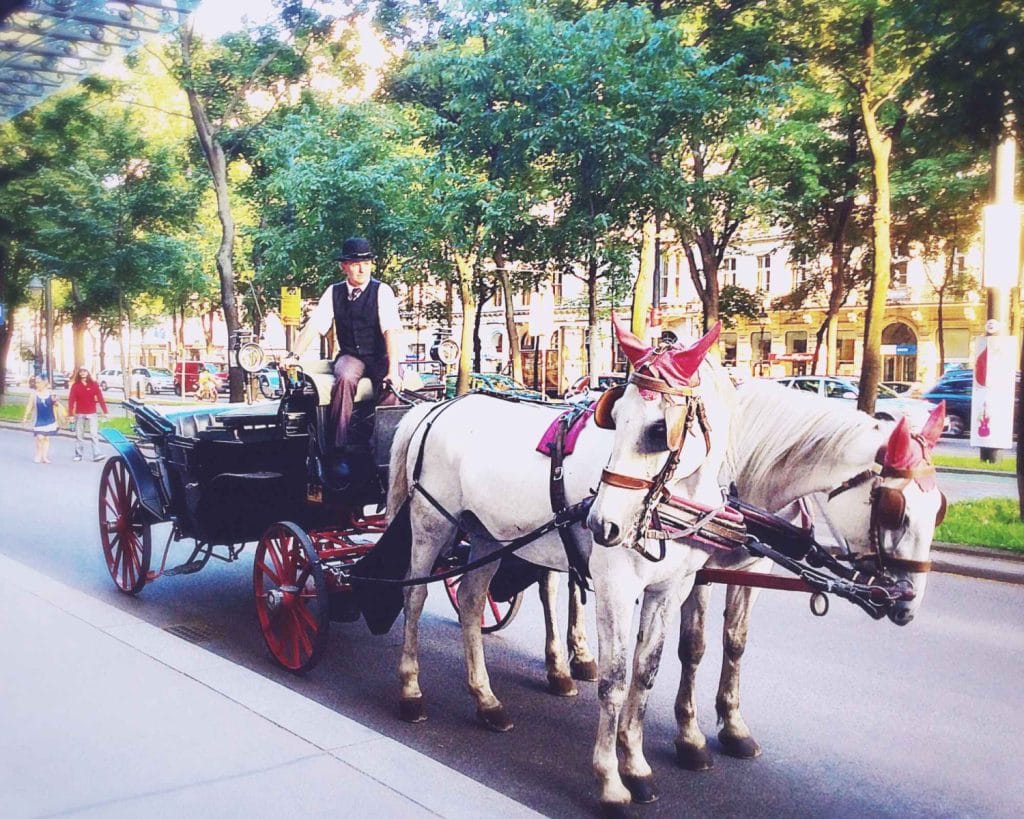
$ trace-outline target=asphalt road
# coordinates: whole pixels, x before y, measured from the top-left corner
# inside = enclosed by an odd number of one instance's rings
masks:
[[[1024,587],[934,574],[919,619],[906,629],[872,621],[852,606],[835,600],[826,619],[812,617],[804,595],[766,591],[758,604],[744,666],[743,711],[765,753],[758,760],[740,761],[718,755],[713,771],[693,775],[674,764],[672,706],[679,665],[671,652],[665,656],[647,714],[646,748],[662,794],[659,802],[634,809],[636,817],[717,816],[1020,816],[1024,807],[1024,787],[1019,772],[1024,750],[1024,721],[1020,694],[1024,664]],[[514,732],[496,736],[477,726],[465,685],[459,629],[442,595],[432,593],[422,630],[422,681],[431,719],[416,727],[397,721],[397,663],[401,633],[374,638],[361,623],[334,625],[326,658],[304,679],[279,671],[267,657],[253,612],[249,553],[236,565],[214,563],[198,575],[161,579],[133,599],[116,593],[105,571],[96,530],[97,485],[101,464],[71,463],[71,440],[54,441],[52,465],[33,465],[29,435],[0,429],[0,519],[4,524],[0,552],[160,626],[193,625],[210,634],[202,646],[423,752],[548,815],[563,817],[596,815],[590,758],[596,715],[596,692],[591,684],[574,700],[552,698],[544,690],[540,610],[532,592],[511,626],[486,640],[492,684],[517,722]],[[714,734],[714,692],[722,650],[713,634],[698,681],[704,732]],[[719,624],[722,594],[718,592],[708,623]],[[178,543],[170,558],[184,559],[186,549]],[[160,691],[153,691],[152,708],[161,709]],[[163,545],[159,529],[154,538],[155,554]]]

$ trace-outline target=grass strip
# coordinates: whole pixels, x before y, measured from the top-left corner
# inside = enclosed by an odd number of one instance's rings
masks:
[[[958,502],[950,505],[944,522],[936,531],[934,540],[948,543],[986,546],[1024,553],[1024,523],[1020,519],[1018,502],[1014,499],[1000,498],[983,499]]]
[[[959,455],[933,454],[933,463],[937,466],[1012,473],[1016,473],[1016,458],[1012,456],[1001,458],[996,464],[981,462],[978,456],[970,455]]]
[[[25,399],[9,397],[4,397],[0,406],[0,420],[5,421],[20,423],[24,415]],[[121,415],[113,415],[100,418],[100,429],[113,428],[127,434],[132,433],[134,428],[134,418]]]

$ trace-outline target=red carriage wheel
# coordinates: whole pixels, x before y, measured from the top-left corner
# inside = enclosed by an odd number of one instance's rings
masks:
[[[504,601],[495,600],[488,591],[488,593],[481,619],[481,631],[486,635],[500,630],[509,624],[517,613],[522,602],[522,592],[515,594],[511,599]],[[460,611],[457,594],[462,575],[449,578],[443,581],[449,599],[457,616],[460,616]]]
[[[100,482],[99,505],[99,526],[104,555],[109,573],[118,589],[127,594],[138,594],[146,583],[151,557],[151,527],[141,503],[137,485],[123,457],[117,456],[108,460],[104,466]]]
[[[329,626],[329,599],[324,574],[311,539],[301,527],[288,521],[272,524],[264,533],[256,548],[253,579],[257,614],[265,641],[275,661],[287,670],[303,674],[313,668],[319,660],[326,645]]]

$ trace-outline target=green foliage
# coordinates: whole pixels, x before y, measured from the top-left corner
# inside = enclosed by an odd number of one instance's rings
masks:
[[[735,328],[737,318],[742,318],[748,321],[757,321],[762,310],[761,295],[736,285],[725,285],[720,292],[719,311],[719,316],[726,328]]]

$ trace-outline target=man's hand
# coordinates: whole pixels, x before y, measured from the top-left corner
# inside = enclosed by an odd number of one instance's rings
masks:
[[[390,383],[394,391],[397,392],[401,390],[403,381],[397,368],[389,369],[387,374],[384,379],[386,383]]]

